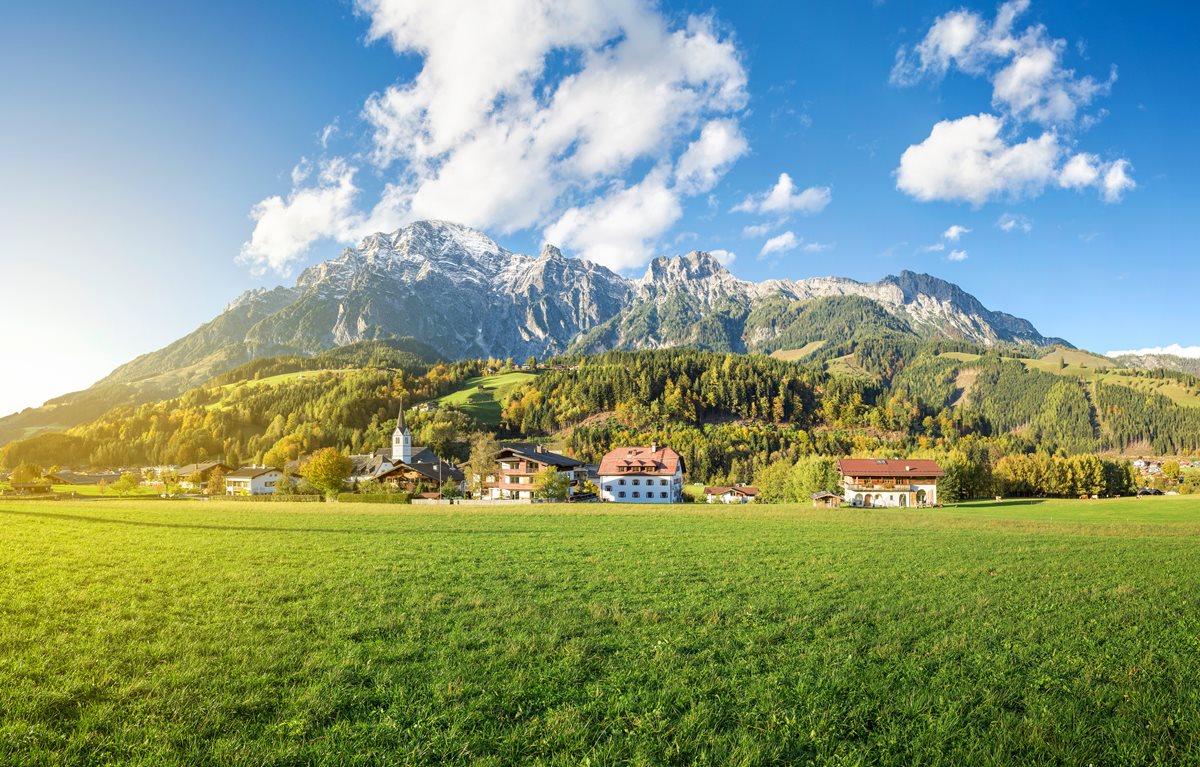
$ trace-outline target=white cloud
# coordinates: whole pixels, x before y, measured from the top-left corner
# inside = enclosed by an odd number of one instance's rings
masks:
[[[1106,202],[1119,202],[1125,191],[1135,188],[1136,184],[1128,174],[1130,163],[1123,159],[1112,162],[1107,165],[1101,185],[1102,195]]]
[[[809,187],[797,193],[793,180],[788,173],[781,173],[777,182],[769,191],[758,195],[750,195],[732,209],[737,212],[753,212],[769,214],[786,214],[794,212],[813,214],[820,212],[831,202],[832,196],[830,187]]]
[[[1010,213],[1003,213],[996,222],[997,227],[1006,232],[1020,231],[1027,233],[1032,232],[1032,223],[1026,216]]]
[[[718,182],[729,166],[747,151],[748,145],[734,119],[712,120],[704,126],[699,136],[680,157],[676,170],[676,182],[679,187],[690,194],[708,191]]]
[[[1010,144],[1001,136],[1002,120],[994,115],[981,114],[937,123],[926,140],[910,147],[903,153],[897,173],[897,188],[919,200],[965,201],[978,205],[998,197],[1018,197],[1037,194],[1055,178],[1062,149],[1055,133],[1047,132],[1018,144]]]
[[[944,251],[946,246],[942,243],[938,243],[926,246],[925,246],[918,249],[917,253],[927,253]]]
[[[1109,94],[1117,76],[1114,67],[1105,81],[1080,75],[1065,65],[1066,41],[1052,38],[1045,26],[1036,23],[1018,31],[1015,21],[1029,10],[1030,0],[1012,0],[1001,5],[990,23],[974,11],[956,10],[937,18],[919,44],[898,50],[891,82],[907,86],[926,78],[940,79],[952,70],[987,79],[992,83],[992,105],[997,114],[982,114],[938,122],[923,143],[908,147],[901,159],[898,188],[919,200],[965,201],[978,205],[995,198],[1035,197],[1054,181],[1065,188],[1097,187],[1105,201],[1118,202],[1125,192],[1135,187],[1127,160],[1102,161],[1094,155],[1077,152],[1060,168],[1061,158],[1073,152],[1074,134],[1093,125],[1105,112],[1083,114],[1096,98]],[[1039,131],[1027,131],[1029,124],[1046,126]]]
[[[736,253],[723,249],[709,250],[708,253],[718,260],[718,262],[725,266],[728,266],[736,260]]]
[[[806,242],[801,249],[807,253],[819,253],[826,252],[833,249],[836,246],[832,243]]]
[[[947,13],[936,20],[922,41],[911,49],[900,48],[892,75],[893,84],[911,85],[924,77],[940,78],[953,69],[975,76],[987,76],[993,85],[992,104],[1016,120],[1029,120],[1048,125],[1072,124],[1080,110],[1088,106],[1098,96],[1108,94],[1116,78],[1115,67],[1106,81],[1098,81],[1090,76],[1080,77],[1062,61],[1068,46],[1064,40],[1052,38],[1044,25],[1032,25],[1018,32],[1014,30],[1015,21],[1029,9],[1029,0],[1013,0],[1000,6],[994,21],[989,23],[976,13],[964,9]]]
[[[1200,359],[1200,346],[1183,346],[1179,344],[1171,344],[1164,347],[1150,347],[1132,350],[1110,351],[1105,354],[1109,357],[1115,357],[1129,355],[1141,356],[1146,355],[1168,355],[1196,359]]]
[[[766,235],[776,225],[768,223],[752,225],[745,226],[742,231],[742,236],[746,238],[757,238]]]
[[[353,239],[359,220],[354,205],[358,190],[354,182],[356,170],[340,159],[323,163],[315,186],[295,188],[287,197],[273,196],[258,203],[250,214],[256,224],[251,239],[242,246],[238,262],[250,266],[257,275],[269,268],[285,275],[294,261],[315,241],[327,237],[343,240]],[[293,174],[302,179],[307,177],[308,171]]]
[[[666,184],[666,171],[657,168],[639,183],[631,187],[619,187],[585,205],[569,209],[544,232],[545,239],[579,251],[584,257],[618,270],[630,269],[645,264],[652,240],[675,223],[682,214],[679,198]]]
[[[961,225],[952,225],[942,234],[943,238],[949,241],[957,241],[964,235],[973,231],[969,228]]]
[[[738,50],[709,17],[691,16],[676,22],[661,14],[650,0],[576,0],[559,3],[529,0],[476,4],[467,18],[458,4],[432,0],[356,0],[356,9],[370,21],[369,42],[386,41],[398,55],[421,57],[418,74],[369,97],[361,114],[372,139],[367,156],[385,186],[368,211],[334,205],[326,218],[343,217],[286,242],[312,242],[321,237],[354,237],[421,218],[444,218],[503,233],[533,229],[569,232],[574,242],[591,242],[589,255],[621,269],[648,261],[654,241],[672,225],[685,198],[711,190],[731,164],[748,150],[737,119],[747,100],[746,75]],[[277,268],[302,256],[304,248],[272,249],[257,231],[246,248],[247,260]],[[602,221],[603,215],[628,212],[622,202],[634,194],[654,199],[654,209],[634,222]],[[603,249],[588,231],[627,232],[622,242]],[[645,167],[661,168],[642,178],[629,174]]]
[[[781,234],[766,241],[760,250],[759,257],[760,260],[772,254],[787,252],[793,250],[799,246],[800,241],[793,232],[789,230]]]
[[[950,252],[947,257],[948,260],[954,262],[961,262],[968,259],[968,253],[964,250],[958,249]]]
[[[1136,182],[1128,175],[1129,163],[1124,159],[1107,162],[1102,161],[1095,155],[1087,153],[1078,153],[1069,159],[1059,175],[1059,184],[1065,188],[1080,189],[1097,186],[1104,200],[1111,203],[1120,201],[1125,191],[1136,187]]]

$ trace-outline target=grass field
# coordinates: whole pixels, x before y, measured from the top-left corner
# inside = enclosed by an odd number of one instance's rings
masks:
[[[483,424],[498,425],[501,417],[501,403],[506,395],[511,389],[535,378],[536,373],[512,372],[468,379],[460,389],[435,400],[439,404],[456,407],[467,413]]]
[[[69,494],[73,493],[77,495],[90,497],[107,496],[117,498],[116,493],[110,487],[95,485],[53,485],[51,489],[54,493]],[[162,491],[154,487],[140,485],[131,491],[129,495],[159,495]]]
[[[1200,761],[1200,502],[1182,497],[1083,502],[985,503],[931,511],[818,511],[805,507],[705,507],[538,506],[499,510],[382,510],[316,505],[103,501],[47,504],[0,502],[0,764],[59,764],[757,764],[1194,764]]]

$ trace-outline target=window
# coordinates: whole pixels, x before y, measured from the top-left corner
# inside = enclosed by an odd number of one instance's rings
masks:
[[[624,491],[620,491],[618,495],[622,498],[626,497],[626,493]]]
[[[660,479],[660,484],[661,486],[665,486],[668,484],[668,480],[664,479]]]
[[[636,486],[640,485],[640,479],[633,479],[632,482],[633,485]]]
[[[619,483],[622,487],[623,486],[626,484],[626,480],[623,478],[622,477],[619,481]]]
[[[639,491],[633,491],[633,498],[638,498],[641,496],[640,495]]]
[[[661,492],[661,498],[665,498],[664,499],[668,497],[668,493],[664,491],[665,492]]]

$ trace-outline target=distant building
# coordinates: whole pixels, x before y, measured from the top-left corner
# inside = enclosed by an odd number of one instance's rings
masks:
[[[546,450],[542,445],[522,444],[503,445],[497,456],[495,473],[483,479],[483,494],[486,499],[501,500],[532,499],[534,478],[540,472],[550,468],[564,475],[568,483],[568,496],[576,494],[587,479],[587,469],[584,462]]]
[[[428,447],[413,447],[411,434],[405,422],[403,404],[401,404],[396,427],[393,434],[391,454],[385,458],[379,451],[366,463],[365,468],[376,472],[371,478],[405,491],[413,491],[420,485],[435,484],[439,487],[446,482],[463,483],[464,475],[460,469],[436,456]]]
[[[268,467],[256,467],[252,466],[241,468],[226,475],[225,479],[226,495],[261,495],[272,494],[278,481],[285,475],[281,469]]]
[[[759,488],[751,486],[735,486],[729,487],[717,486],[715,487],[706,487],[704,491],[707,503],[743,504],[753,502],[759,494]]]
[[[45,476],[52,484],[59,485],[86,486],[98,485],[102,483],[110,484],[119,479],[121,475],[117,473],[82,474],[71,471],[60,471]]]
[[[815,508],[836,508],[841,506],[843,500],[842,496],[832,492],[826,491],[823,491],[809,495]]]
[[[52,492],[51,484],[42,482],[12,482],[10,486],[14,494],[48,494]]]
[[[843,502],[856,507],[911,507],[936,505],[938,501],[937,482],[945,473],[934,460],[912,459],[840,459],[837,465],[842,476]]]
[[[222,463],[215,462],[189,464],[180,467],[177,471],[180,486],[184,488],[201,491],[206,489],[212,473],[219,468],[222,474],[227,474],[234,469]],[[192,480],[198,475],[198,484]]]
[[[677,503],[682,501],[683,475],[685,468],[683,458],[672,449],[653,444],[648,447],[619,447],[606,454],[602,460],[598,471],[600,496],[604,501],[638,503]]]

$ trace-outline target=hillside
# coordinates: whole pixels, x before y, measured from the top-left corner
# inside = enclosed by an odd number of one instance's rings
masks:
[[[536,374],[527,372],[510,372],[493,375],[483,376],[467,379],[458,389],[431,401],[437,406],[459,409],[480,424],[493,427],[500,425],[502,414],[502,403],[513,389],[529,382],[536,378]]]
[[[656,349],[682,346],[717,352],[775,352],[823,342],[822,360],[851,353],[855,344],[871,335],[890,344],[936,339],[959,341],[985,346],[1066,344],[1042,335],[1030,322],[988,309],[962,288],[934,277],[905,271],[869,284],[838,277],[752,282],[739,279],[704,251],[654,259],[642,277],[631,279],[547,245],[537,257],[509,252],[481,232],[449,222],[420,221],[392,233],[378,233],[329,260],[306,269],[292,286],[248,291],[230,303],[222,313],[184,337],[120,366],[92,388],[0,420],[0,444],[48,430],[62,430],[95,418],[107,410],[178,395],[246,362],[276,356],[307,356],[361,342],[409,337],[438,359],[547,357],[565,353],[597,353],[617,349]]]
[[[929,341],[896,358],[873,354],[872,339],[863,339],[852,354],[827,357],[822,345],[797,363],[766,356],[674,349],[567,356],[539,371],[521,371],[498,361],[426,362],[378,341],[308,357],[284,356],[253,361],[174,398],[121,407],[68,430],[16,441],[0,450],[0,463],[11,466],[22,461],[66,467],[184,464],[208,458],[278,465],[325,446],[366,453],[388,445],[400,402],[405,403],[416,442],[462,461],[472,431],[488,430],[505,439],[554,440],[574,456],[594,462],[614,444],[664,443],[681,452],[695,482],[749,481],[775,462],[824,455],[966,451],[972,455],[1140,451],[1164,455],[1200,451],[1200,381],[1182,374],[1083,367],[1090,358],[1047,366],[1046,358],[1002,356],[994,350]]]

